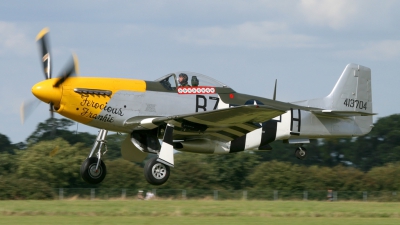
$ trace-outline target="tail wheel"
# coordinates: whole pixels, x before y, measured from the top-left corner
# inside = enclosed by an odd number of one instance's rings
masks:
[[[295,151],[295,155],[298,159],[302,160],[306,158],[306,149],[303,147],[299,147],[298,148],[297,147]]]
[[[161,185],[165,183],[168,179],[170,174],[170,167],[164,164],[157,161],[157,157],[153,157],[147,161],[144,167],[144,173],[145,177],[148,182],[149,183],[153,185]]]
[[[85,160],[82,164],[80,170],[80,172],[82,179],[88,183],[93,184],[97,184],[103,181],[106,175],[106,167],[102,160],[101,160],[96,157],[90,157]],[[100,161],[98,168],[96,170],[97,163],[99,159]]]

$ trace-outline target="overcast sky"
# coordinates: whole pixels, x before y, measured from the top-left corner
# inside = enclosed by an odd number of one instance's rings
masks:
[[[22,101],[32,99],[31,86],[44,79],[35,37],[43,27],[50,27],[50,41],[53,58],[53,76],[57,76],[71,56],[71,52],[75,52],[79,58],[81,76],[118,77],[154,80],[168,73],[182,70],[197,72],[213,77],[240,92],[272,98],[275,79],[278,79],[277,99],[288,102],[326,96],[331,90],[347,63],[356,63],[372,68],[373,111],[379,114],[375,119],[399,112],[400,98],[399,94],[400,80],[400,1],[348,0],[306,0],[300,1],[288,0],[242,1],[238,0],[214,1],[153,0],[141,1],[96,0],[84,1],[14,1],[0,1],[0,71],[2,80],[0,85],[0,133],[7,135],[13,143],[24,141],[35,129],[38,124],[49,117],[48,105],[42,103],[22,126],[20,120],[19,109]],[[96,133],[95,129],[80,125],[78,130]]]

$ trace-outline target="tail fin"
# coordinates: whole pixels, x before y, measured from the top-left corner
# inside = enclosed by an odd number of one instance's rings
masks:
[[[335,118],[354,118],[353,128],[341,125],[333,125],[332,132],[336,132],[338,136],[347,132],[351,133],[352,135],[359,136],[369,133],[373,126],[373,120],[372,115],[376,115],[372,111],[371,75],[371,71],[369,68],[355,64],[348,64],[331,92],[329,95],[321,99],[310,100],[308,103],[323,110],[312,110],[313,113],[318,116],[326,116]]]
[[[343,136],[358,136],[366,134],[373,128],[373,120],[372,116],[375,115],[372,110],[371,76],[371,71],[369,68],[355,64],[348,64],[329,95],[323,98],[312,99],[293,103],[295,104],[315,108],[310,110],[312,113],[318,117],[327,117],[331,119],[321,119],[320,121],[324,127],[329,129],[330,135]]]
[[[373,115],[372,110],[371,76],[371,72],[370,68],[355,64],[348,64],[331,92],[324,100],[327,111],[331,110],[332,113],[341,113],[350,115],[360,115],[364,116]]]

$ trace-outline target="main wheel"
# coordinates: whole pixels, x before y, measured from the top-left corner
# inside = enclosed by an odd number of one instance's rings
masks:
[[[305,159],[306,157],[306,149],[303,147],[298,147],[297,149],[296,147],[295,153],[296,157],[301,160]]]
[[[100,160],[100,163],[96,171],[96,166],[99,159],[96,157],[90,157],[85,160],[82,164],[80,170],[80,174],[83,180],[91,184],[97,184],[103,181],[106,175],[106,167],[102,160]]]
[[[148,182],[149,183],[153,185],[161,185],[165,183],[168,179],[170,174],[170,167],[164,164],[157,161],[157,157],[153,157],[147,161],[144,167],[144,173],[145,177]]]

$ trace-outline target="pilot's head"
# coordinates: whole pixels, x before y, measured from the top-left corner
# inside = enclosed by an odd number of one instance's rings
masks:
[[[187,84],[188,82],[188,77],[185,73],[181,73],[180,75],[179,73],[179,77],[178,80],[180,84]]]

